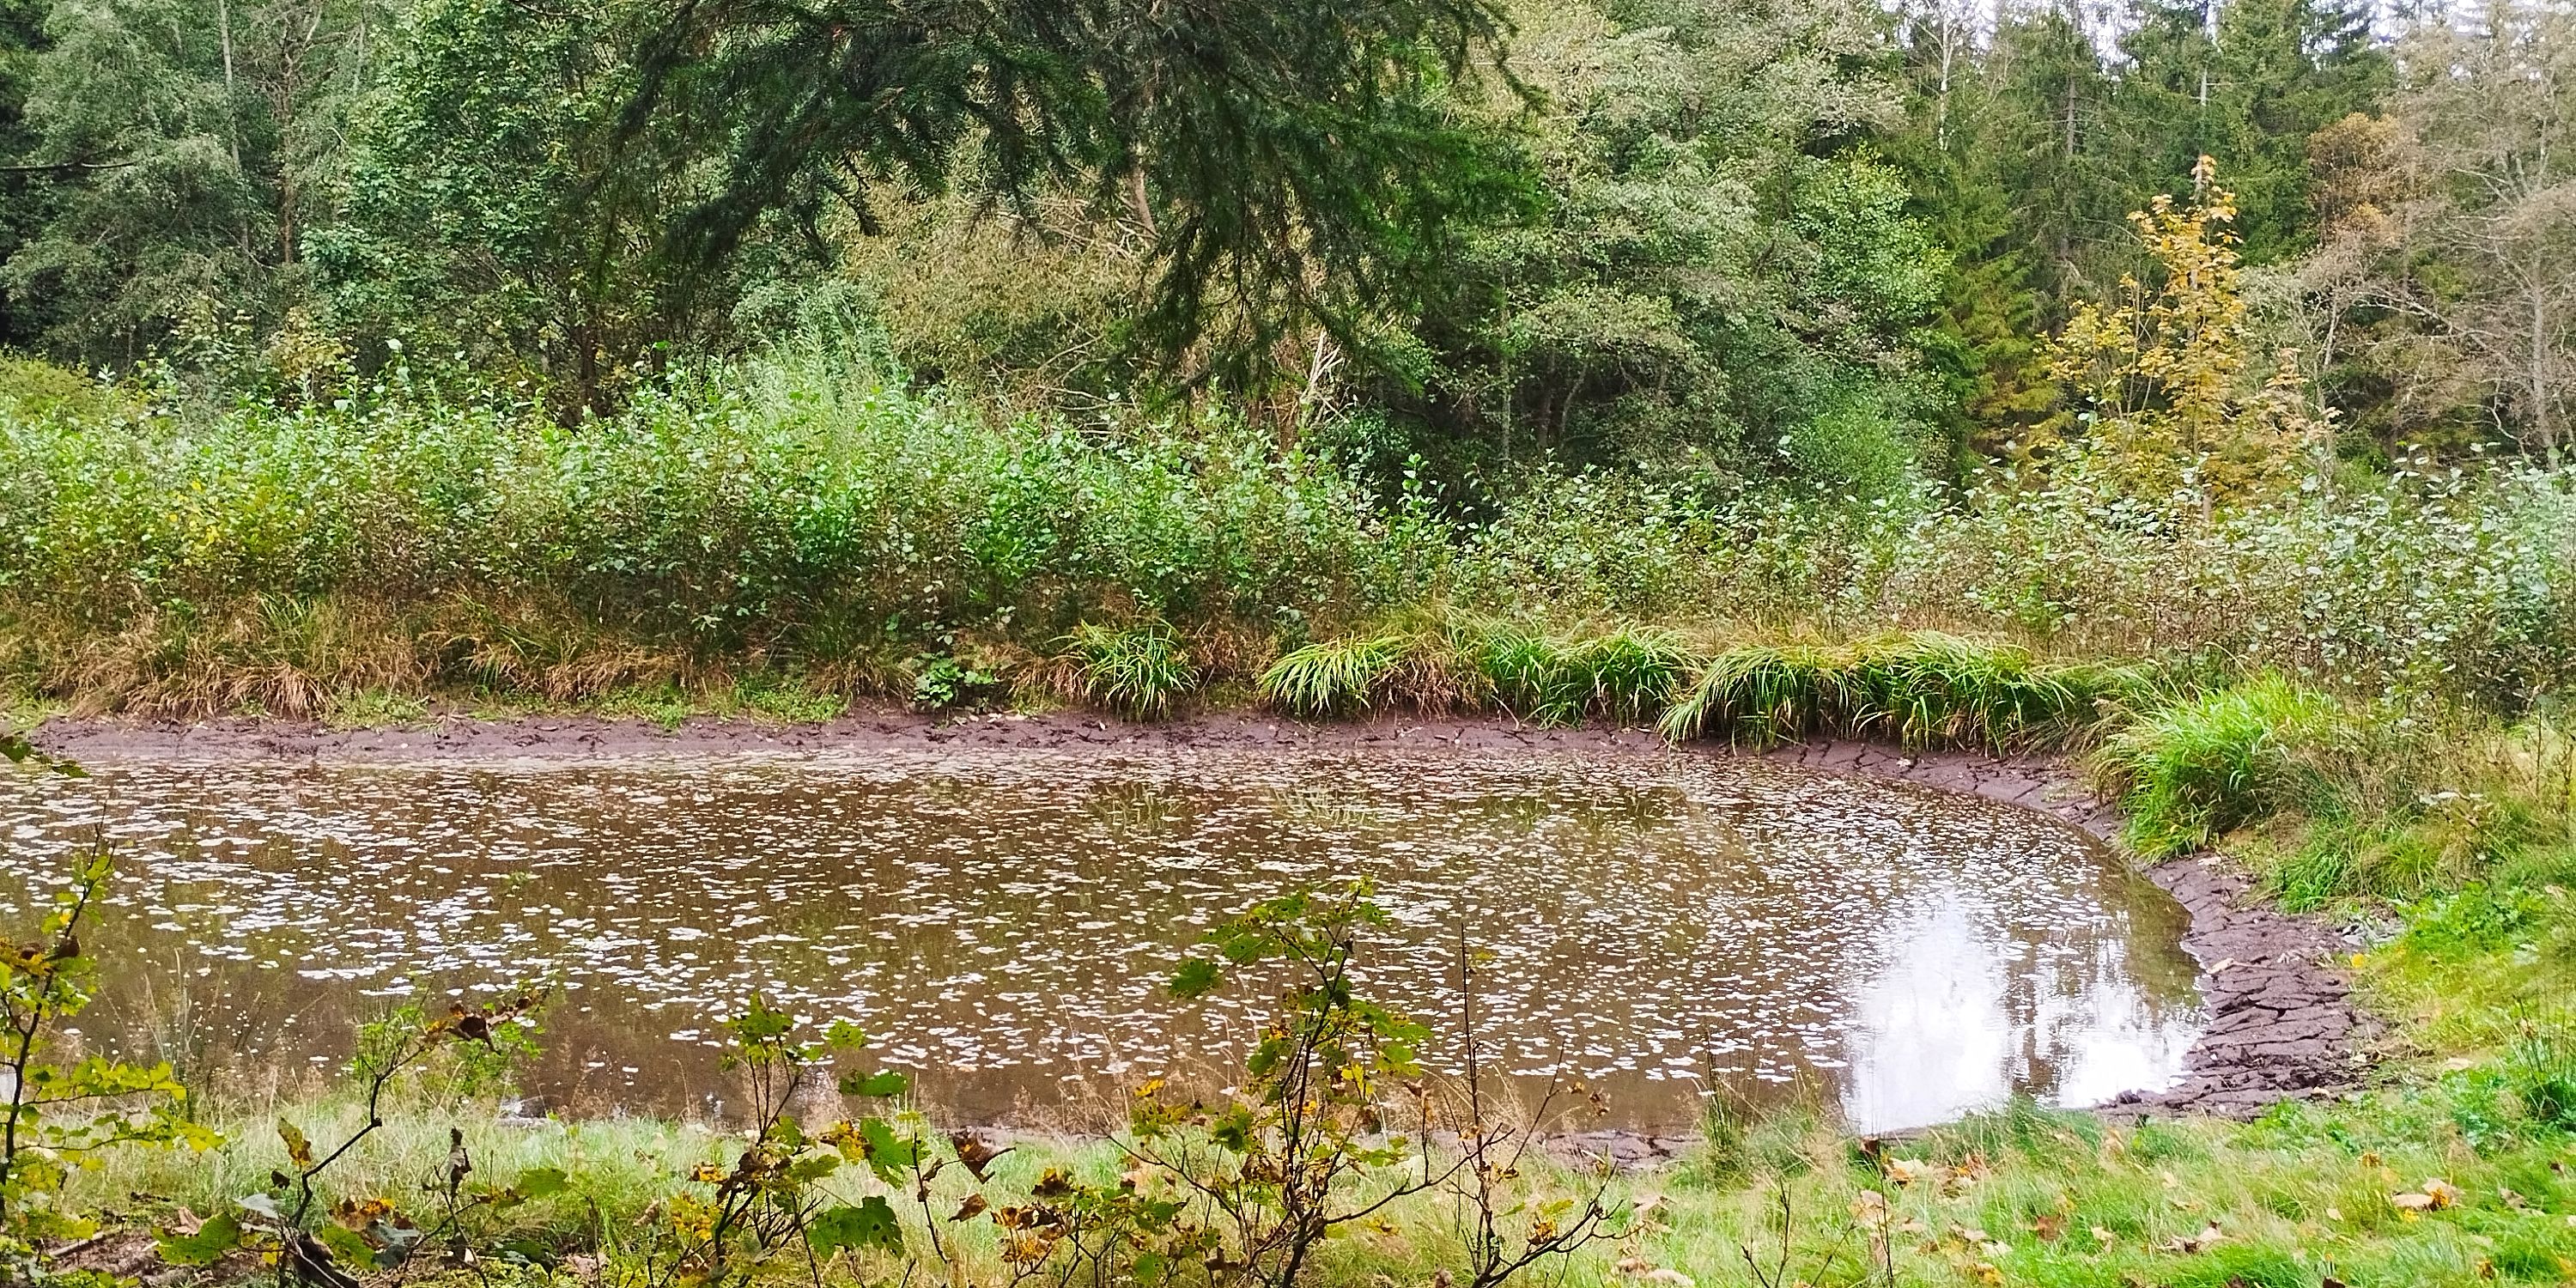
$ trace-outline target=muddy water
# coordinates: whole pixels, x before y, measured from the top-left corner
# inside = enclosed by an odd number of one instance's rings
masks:
[[[1160,983],[1208,922],[1267,894],[1369,876],[1395,921],[1362,958],[1374,992],[1455,1033],[1457,935],[1484,956],[1476,1006],[1487,1059],[1531,1080],[1578,1076],[1606,1094],[1612,1124],[1649,1128],[1687,1124],[1707,1089],[1758,1099],[1793,1087],[1831,1098],[1864,1130],[1932,1122],[2018,1091],[2073,1105],[2170,1082],[2200,1020],[2178,907],[2083,834],[2028,812],[1906,785],[1822,777],[1779,765],[1696,757],[1178,751],[1122,759],[1060,750],[919,751],[563,762],[93,764],[89,781],[0,774],[0,900],[21,926],[72,846],[102,826],[123,858],[100,943],[110,986],[81,1039],[244,1078],[328,1065],[346,1050],[353,1022],[398,1000],[549,978],[560,984],[530,1089],[564,1109],[722,1109],[712,1026],[754,990],[804,1017],[853,1019],[951,1115],[974,1121],[1079,1114],[1147,1075],[1221,1080],[1260,1008],[1257,996],[1176,1005]]]

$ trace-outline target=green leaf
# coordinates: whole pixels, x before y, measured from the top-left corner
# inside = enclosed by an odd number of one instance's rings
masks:
[[[900,1226],[893,1211],[882,1196],[870,1196],[857,1205],[832,1207],[816,1215],[808,1225],[808,1239],[815,1251],[826,1256],[841,1248],[877,1247],[898,1252],[903,1246]]]
[[[843,1094],[879,1098],[899,1096],[906,1092],[910,1085],[908,1075],[894,1071],[880,1071],[863,1077],[846,1077],[841,1080],[840,1089]]]
[[[1169,980],[1169,991],[1180,999],[1193,999],[1203,996],[1222,982],[1222,972],[1214,962],[1203,958],[1193,958],[1184,962]]]
[[[377,1249],[358,1233],[338,1225],[326,1224],[314,1233],[327,1248],[335,1259],[346,1266],[360,1268],[376,1265]]]
[[[155,1232],[155,1240],[161,1259],[168,1265],[190,1267],[210,1266],[239,1245],[243,1234],[243,1226],[227,1211],[205,1221],[195,1233],[183,1236],[164,1232]]]
[[[890,1184],[895,1183],[914,1167],[919,1157],[919,1143],[917,1138],[897,1136],[890,1123],[881,1118],[871,1118],[860,1122],[859,1129],[869,1166],[879,1178]]]
[[[568,1177],[560,1168],[540,1167],[522,1171],[509,1187],[523,1199],[533,1199],[545,1197],[564,1191],[569,1185]]]

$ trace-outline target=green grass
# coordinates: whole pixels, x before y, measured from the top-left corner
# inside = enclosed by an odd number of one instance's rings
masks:
[[[333,696],[325,702],[321,713],[324,723],[336,728],[372,728],[406,724],[423,719],[429,713],[429,704],[419,697],[382,688],[375,688]]]
[[[1670,631],[1632,626],[1569,640],[1509,625],[1484,625],[1465,629],[1462,651],[1470,666],[1485,678],[1500,705],[1515,716],[1541,724],[1571,724],[1590,716],[1625,724],[1652,720],[1670,703],[1674,689],[1691,667],[1692,657],[1680,637]]]
[[[1124,626],[1081,624],[1060,643],[1074,666],[1074,683],[1082,697],[1132,719],[1165,719],[1199,686],[1200,676],[1187,651],[1170,626],[1158,621]]]
[[[2265,676],[2147,712],[2105,741],[2093,763],[2104,790],[2121,801],[2127,820],[2125,838],[2137,852],[2152,858],[2203,847],[2223,833],[2290,806],[2315,801],[2321,782],[2301,757],[2329,737],[2344,712],[2333,699],[2274,676]]]
[[[1302,647],[1280,657],[1261,672],[1255,684],[1260,701],[1293,714],[1307,716],[1348,716],[1374,708],[1387,698],[1386,684],[1419,644],[1415,638],[1398,634],[1320,642]]]
[[[1767,1268],[1784,1258],[1795,1281],[1859,1287],[1873,1205],[1883,1203],[1896,1282],[1921,1288],[2009,1285],[2289,1285],[2317,1288],[2329,1275],[2355,1288],[2463,1288],[2563,1284],[2576,1270],[2576,1182],[2563,1171],[2576,1137],[2527,1121],[2475,1145],[2459,1134],[2464,1101],[2454,1082],[2431,1081],[2323,1106],[2286,1104],[2247,1126],[2207,1120],[2139,1124],[2017,1102],[1866,1151],[1814,1103],[1753,1115],[1672,1171],[1610,1180],[1609,1198],[1647,1215],[1631,1238],[1596,1246],[1528,1281],[1587,1288],[1636,1282],[1615,1261],[1670,1268],[1706,1285],[1745,1285],[1745,1253]],[[614,1270],[637,1222],[698,1187],[682,1179],[695,1164],[729,1168],[741,1141],[703,1124],[636,1117],[527,1124],[494,1121],[488,1103],[441,1105],[405,1101],[326,1183],[326,1198],[384,1196],[409,1205],[450,1160],[449,1126],[458,1128],[478,1176],[498,1183],[541,1167],[566,1173],[566,1191],[506,1213],[507,1237],[548,1257],[605,1254]],[[258,1190],[283,1159],[274,1124],[287,1119],[318,1140],[336,1140],[360,1121],[347,1092],[325,1088],[274,1099],[216,1101],[204,1113],[225,1141],[208,1155],[127,1150],[78,1180],[75,1198],[156,1219],[177,1205],[209,1215]],[[1393,1205],[1371,1229],[1332,1242],[1310,1281],[1321,1288],[1426,1282],[1457,1265],[1456,1210],[1449,1200],[1425,1196]],[[984,1190],[996,1208],[1024,1203],[1052,1169],[1107,1182],[1128,1166],[1111,1144],[1093,1139],[1031,1135],[995,1164]],[[882,1193],[892,1198],[920,1274],[936,1272],[919,1209],[852,1166],[821,1183],[836,1202]],[[974,1283],[1007,1277],[989,1221],[950,1226],[946,1247]],[[1592,1183],[1582,1167],[1532,1156],[1512,1176],[1523,1202],[1584,1193]],[[2436,1179],[2459,1191],[2456,1205],[2412,1214],[2392,1201]],[[890,1265],[827,1267],[830,1283],[903,1277]],[[937,1183],[943,1215],[967,1183],[954,1167]],[[1777,1222],[1784,1201],[1792,1222],[1785,1249]]]
[[[2019,647],[1924,631],[1841,645],[1752,645],[1724,650],[1705,662],[1661,720],[1661,729],[1676,742],[1715,737],[1761,746],[1817,735],[1882,740],[1916,748],[1969,747],[2000,752],[2048,749],[2081,743],[2115,715],[2151,699],[2157,682],[2154,668],[2131,664],[2041,662]]]

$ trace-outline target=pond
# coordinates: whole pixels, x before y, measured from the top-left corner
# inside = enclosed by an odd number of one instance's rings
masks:
[[[1489,1063],[1531,1080],[1580,1077],[1605,1095],[1611,1124],[1650,1131],[1689,1125],[1704,1096],[1821,1095],[1863,1131],[1931,1123],[2018,1092],[2073,1106],[2171,1083],[2202,1021],[2180,908],[2085,833],[2022,809],[1900,783],[1828,776],[1759,760],[1692,755],[1169,749],[1136,754],[984,748],[496,761],[93,763],[90,780],[0,774],[7,914],[17,925],[61,878],[64,853],[102,830],[120,856],[112,900],[94,940],[108,985],[80,1040],[242,1078],[329,1067],[346,1054],[353,1024],[402,998],[457,994],[540,978],[558,983],[528,1090],[564,1111],[723,1111],[713,1026],[755,991],[804,1018],[853,1020],[951,1121],[1000,1122],[1073,1114],[1150,1075],[1221,1082],[1265,1004],[1258,994],[1176,1004],[1162,982],[1209,923],[1266,895],[1371,877],[1393,919],[1360,958],[1369,991],[1456,1036],[1460,937],[1479,955],[1478,1039]]]

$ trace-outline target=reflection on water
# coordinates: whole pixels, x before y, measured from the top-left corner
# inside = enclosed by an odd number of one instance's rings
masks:
[[[1074,752],[982,750],[582,762],[94,765],[89,781],[0,774],[13,920],[59,878],[61,852],[102,822],[124,857],[103,941],[111,990],[89,1019],[90,1039],[121,1047],[186,1041],[189,1058],[242,1073],[327,1059],[345,1051],[350,1023],[393,998],[559,978],[537,1088],[561,1103],[677,1108],[720,1100],[710,1027],[755,989],[800,1015],[856,1020],[950,1112],[971,1119],[1039,1111],[1146,1074],[1213,1075],[1237,1051],[1258,1005],[1174,1006],[1160,982],[1200,929],[1254,898],[1369,875],[1397,923],[1363,958],[1373,990],[1432,1022],[1459,1013],[1453,963],[1460,926],[1491,960],[1478,982],[1485,1044],[1516,1073],[1592,1078],[1626,1125],[1681,1125],[1713,1079],[1744,1096],[1799,1083],[1834,1093],[1860,1129],[1928,1123],[2019,1090],[2071,1104],[2170,1081],[2199,1021],[2178,908],[2079,833],[2025,811],[1911,787],[1815,776],[1786,766],[1700,758],[1165,752],[1129,759]]]

